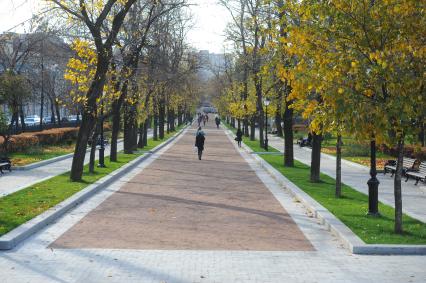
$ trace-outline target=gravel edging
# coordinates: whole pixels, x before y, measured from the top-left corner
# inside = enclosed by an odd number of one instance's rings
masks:
[[[259,156],[255,154],[250,154],[255,161],[263,168],[267,171],[269,175],[291,194],[294,198],[303,204],[320,222],[323,225],[334,235],[338,238],[345,248],[354,254],[375,255],[426,255],[426,245],[408,245],[386,244],[367,244],[363,241],[342,222],[324,207],[293,183],[267,162]],[[253,151],[248,146],[243,143],[242,146],[243,150],[249,153]],[[234,137],[234,134],[228,129],[225,130]]]
[[[40,230],[60,217],[74,207],[83,202],[99,191],[112,183],[136,167],[143,161],[169,144],[185,131],[190,125],[187,125],[174,135],[148,152],[138,157],[116,170],[80,191],[76,193],[67,199],[30,220],[17,227],[6,234],[0,237],[0,250],[8,250],[12,249],[27,238]]]

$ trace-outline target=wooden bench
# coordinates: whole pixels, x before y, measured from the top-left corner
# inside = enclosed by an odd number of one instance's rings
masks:
[[[8,170],[9,172],[13,171],[11,169],[11,161],[7,158],[0,158],[0,173],[2,174],[4,173],[3,170]]]
[[[384,174],[388,173],[386,172],[392,172],[391,177],[395,174],[396,170],[396,160],[390,160],[385,164],[384,169]],[[405,171],[412,168],[415,161],[415,159],[407,158],[404,157],[403,160],[403,171]]]
[[[407,177],[405,181],[407,182],[409,178],[410,177],[411,177],[417,180],[416,181],[415,185],[417,185],[420,180],[424,180],[422,181],[426,182],[426,162],[421,162],[418,171],[412,171],[408,170],[406,173],[406,177]]]

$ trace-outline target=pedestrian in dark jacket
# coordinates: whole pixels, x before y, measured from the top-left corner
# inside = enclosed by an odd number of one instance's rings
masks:
[[[215,122],[216,123],[218,130],[219,128],[220,122],[221,122],[219,117],[217,116],[216,115]]]
[[[195,147],[197,147],[198,151],[198,157],[201,161],[202,153],[204,149],[205,136],[203,131],[202,130],[200,126],[197,132],[195,143]]]
[[[235,140],[237,141],[239,147],[241,147],[242,138],[243,134],[241,130],[242,129],[238,129],[237,131]]]

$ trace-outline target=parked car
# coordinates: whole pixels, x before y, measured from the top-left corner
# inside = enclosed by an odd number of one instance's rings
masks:
[[[29,116],[25,117],[24,121],[27,126],[31,126],[36,125],[40,123],[40,117],[37,115],[31,115],[33,116]]]
[[[47,124],[52,123],[52,118],[50,117],[43,117],[43,123]]]
[[[69,117],[67,118],[69,122],[75,122],[79,119],[77,119],[77,115],[69,115],[71,116],[67,116]]]

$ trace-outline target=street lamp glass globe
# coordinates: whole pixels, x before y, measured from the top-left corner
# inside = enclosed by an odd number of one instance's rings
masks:
[[[267,106],[271,103],[270,102],[269,98],[265,98],[263,101],[264,105]]]

